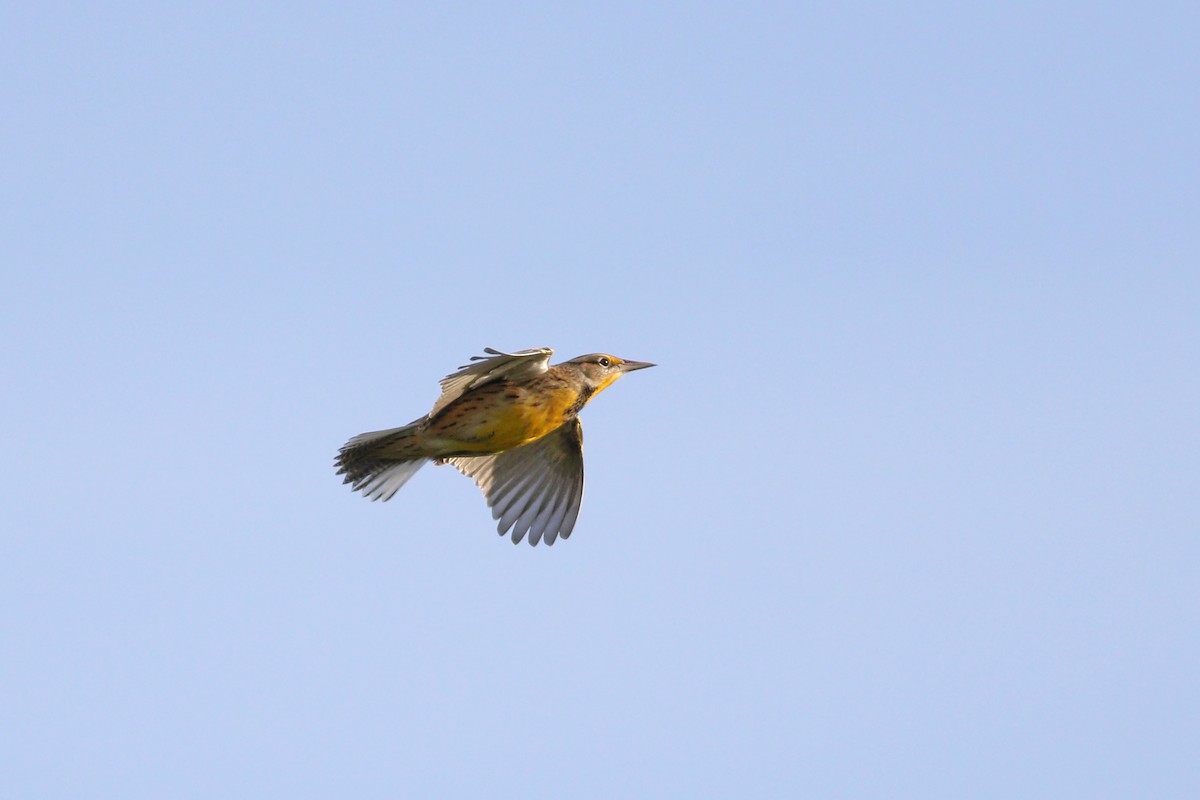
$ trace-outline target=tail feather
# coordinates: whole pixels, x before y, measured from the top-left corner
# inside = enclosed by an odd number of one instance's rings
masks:
[[[354,490],[361,490],[365,496],[373,500],[379,500],[386,501],[392,498],[396,493],[429,459],[420,458],[415,460],[394,463],[373,474],[360,483],[354,486]]]
[[[374,500],[389,500],[429,459],[422,454],[417,439],[417,428],[421,420],[404,427],[366,433],[353,437],[341,449],[336,459],[337,474],[345,474],[344,483],[351,484],[353,489]]]

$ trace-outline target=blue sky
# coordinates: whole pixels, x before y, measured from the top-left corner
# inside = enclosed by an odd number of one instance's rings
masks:
[[[35,798],[124,797],[1194,797],[1199,792],[1200,364],[1200,61],[1194,41],[1200,14],[1190,4],[507,4],[191,4],[21,5],[0,11],[0,234],[5,432],[0,584],[0,795]],[[425,469],[389,504],[368,503],[339,483],[331,458],[348,436],[419,417],[437,396],[436,380],[484,348],[555,347],[562,360],[597,349],[661,365],[626,378],[585,409],[587,497],[571,540],[535,549],[500,540],[478,490],[450,469]]]

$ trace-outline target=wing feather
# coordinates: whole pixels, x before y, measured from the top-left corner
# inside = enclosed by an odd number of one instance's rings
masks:
[[[452,458],[445,460],[465,475],[472,478],[481,489],[498,522],[498,533],[503,536],[511,530],[511,537],[515,544],[527,537],[532,546],[542,542],[553,544],[558,537],[568,538],[576,522],[582,498],[584,478],[582,450],[582,427],[576,418],[539,440],[500,454]]]
[[[490,355],[470,357],[475,363],[462,366],[458,371],[448,375],[440,381],[442,391],[428,417],[434,417],[439,411],[470,390],[499,379],[510,379],[519,380],[547,372],[549,361],[554,351],[550,348],[542,347],[509,353],[488,348],[483,351]]]
[[[562,500],[570,486],[562,482],[556,482],[542,499],[535,518],[531,522],[528,534],[530,543],[535,545],[541,540],[546,532],[550,522],[555,516]],[[553,537],[547,536],[546,540],[547,544],[553,544]]]

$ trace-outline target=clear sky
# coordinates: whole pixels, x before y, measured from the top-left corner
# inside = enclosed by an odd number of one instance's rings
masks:
[[[4,422],[0,596],[0,795],[6,798],[523,797],[1083,798],[1200,797],[1200,12],[1193,3],[155,4],[8,4],[0,13],[0,321]],[[449,468],[423,470],[391,503],[369,503],[340,484],[332,457],[349,435],[408,422],[429,410],[439,378],[485,348],[555,347],[561,359],[599,350],[661,365],[627,377],[584,410],[588,492],[571,540],[534,548],[500,539],[479,491]]]

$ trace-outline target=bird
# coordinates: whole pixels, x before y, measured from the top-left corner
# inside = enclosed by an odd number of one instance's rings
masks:
[[[582,502],[584,475],[580,410],[596,395],[627,373],[657,365],[624,359],[605,353],[588,354],[554,365],[549,363],[554,351],[546,347],[507,352],[489,348],[440,381],[441,393],[428,414],[404,426],[359,434],[345,443],[335,458],[337,473],[356,491],[373,500],[388,501],[425,463],[448,464],[477,483],[497,522],[500,537],[509,532],[514,545],[526,538],[532,546],[570,537]]]

